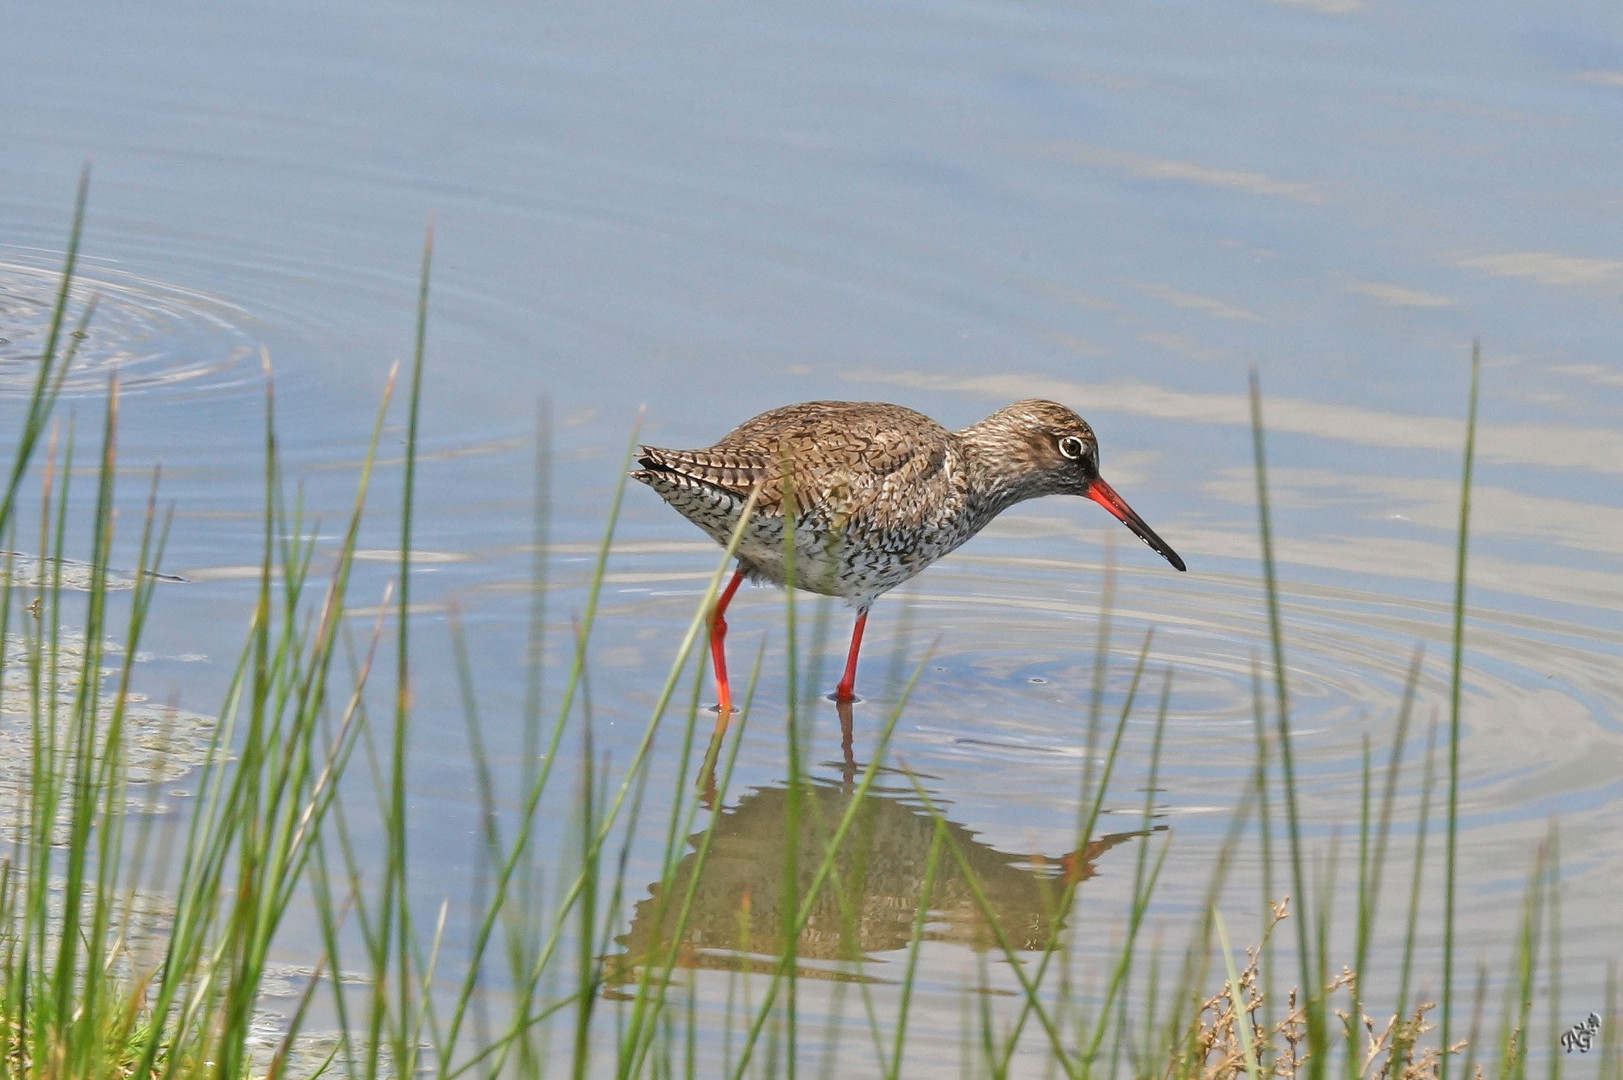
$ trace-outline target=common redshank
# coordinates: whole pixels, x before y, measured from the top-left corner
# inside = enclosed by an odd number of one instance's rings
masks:
[[[1184,562],[1100,476],[1097,440],[1092,428],[1070,408],[1035,398],[1011,404],[969,428],[954,433],[914,410],[887,403],[816,401],[774,409],[746,421],[709,448],[681,450],[641,446],[634,476],[721,544],[726,546],[753,491],[760,490],[736,551],[738,567],[717,600],[711,619],[710,644],[722,720],[733,709],[724,650],[727,607],[744,579],[784,584],[787,575],[783,529],[786,504],[793,507],[793,583],[801,589],[845,599],[857,612],[845,670],[834,696],[838,702],[853,701],[857,659],[871,602],[970,539],[1003,510],[1026,499],[1053,494],[1082,495],[1100,504],[1181,572]]]

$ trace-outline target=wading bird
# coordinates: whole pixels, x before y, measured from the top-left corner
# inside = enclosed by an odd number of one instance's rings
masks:
[[[733,707],[725,659],[726,609],[744,578],[784,584],[792,571],[795,587],[844,599],[858,611],[843,677],[835,692],[835,701],[852,702],[859,650],[871,602],[970,539],[1003,510],[1026,499],[1057,494],[1084,496],[1100,504],[1181,572],[1186,564],[1100,476],[1097,440],[1091,427],[1076,413],[1057,403],[1034,399],[1013,403],[967,429],[953,433],[918,412],[894,404],[820,401],[781,407],[749,419],[708,448],[679,450],[640,446],[635,477],[722,545],[727,545],[753,492],[757,501],[736,550],[738,568],[717,600],[711,619],[710,643],[722,721]],[[786,558],[785,512],[792,518],[792,559]]]

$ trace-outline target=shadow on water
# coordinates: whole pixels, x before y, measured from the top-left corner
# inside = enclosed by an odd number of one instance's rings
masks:
[[[864,767],[847,757],[840,780],[810,776],[800,788],[799,827],[794,829],[787,781],[749,788],[732,806],[721,806],[708,855],[679,941],[671,940],[683,898],[691,886],[705,832],[694,832],[666,887],[654,882],[635,906],[627,932],[614,939],[621,950],[606,959],[606,994],[616,998],[645,966],[660,966],[676,944],[675,965],[685,969],[772,973],[784,952],[785,903],[803,904],[832,833],[854,800],[859,800],[850,829],[794,947],[799,977],[848,982],[886,982],[847,965],[908,947],[925,882],[936,821],[907,783],[888,788],[877,782],[864,793],[852,778]],[[1129,840],[1149,835],[1143,830],[1103,834],[1078,849],[1058,854],[1003,851],[984,842],[966,825],[944,821],[944,838],[960,851],[974,880],[949,856],[939,862],[922,939],[959,945],[980,952],[998,948],[996,935],[973,891],[978,886],[1009,945],[1020,950],[1043,949],[1064,927],[1068,912],[1059,908],[1064,884],[1094,878],[1098,857]],[[784,894],[791,843],[796,873],[792,899]]]

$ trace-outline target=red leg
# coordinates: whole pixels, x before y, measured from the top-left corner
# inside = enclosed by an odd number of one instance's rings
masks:
[[[834,700],[841,702],[850,702],[855,699],[854,686],[859,652],[868,611],[864,607],[858,614],[854,628],[844,675],[837,687]]]
[[[740,568],[735,573],[717,601],[711,617],[710,643],[718,696],[718,707],[723,724],[732,707],[726,663],[724,643],[727,627],[724,612],[743,580],[745,571]]]

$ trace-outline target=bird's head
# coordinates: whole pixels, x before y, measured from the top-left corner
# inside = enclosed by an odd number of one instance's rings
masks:
[[[985,433],[980,437],[997,445],[1000,451],[1016,462],[1030,485],[1020,492],[1019,498],[1051,494],[1081,495],[1101,505],[1179,571],[1187,569],[1183,561],[1101,477],[1098,440],[1091,426],[1073,410],[1051,401],[1031,399],[1009,405],[970,430]]]

